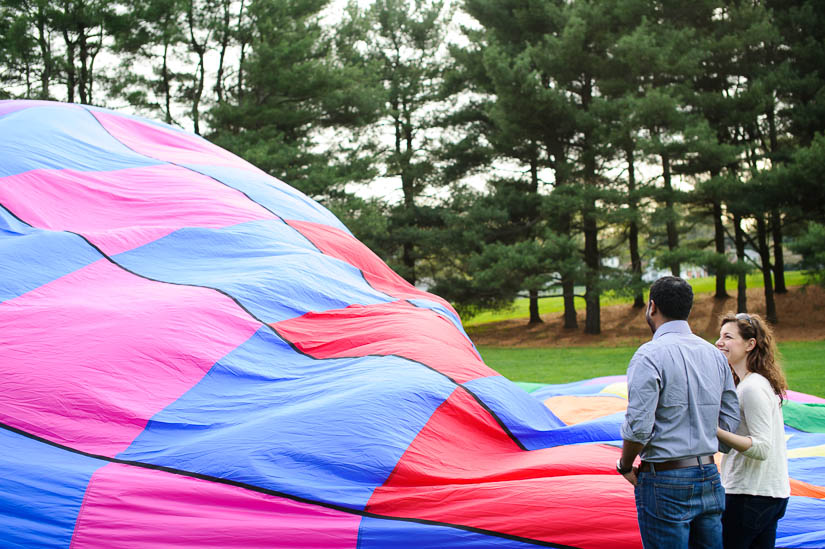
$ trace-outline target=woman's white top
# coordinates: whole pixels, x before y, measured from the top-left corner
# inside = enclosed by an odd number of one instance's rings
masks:
[[[721,475],[724,488],[728,494],[742,494],[786,498],[790,496],[790,487],[788,473],[786,443],[782,410],[777,396],[766,378],[756,373],[750,373],[738,384],[737,393],[740,403],[740,412],[741,420],[736,434],[751,437],[753,444],[745,453],[733,449],[723,457]]]

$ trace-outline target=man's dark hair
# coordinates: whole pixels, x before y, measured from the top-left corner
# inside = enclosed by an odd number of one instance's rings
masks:
[[[656,280],[650,288],[649,299],[653,301],[663,316],[673,320],[687,320],[693,304],[693,291],[690,285],[686,281],[681,278],[673,276],[666,276]]]

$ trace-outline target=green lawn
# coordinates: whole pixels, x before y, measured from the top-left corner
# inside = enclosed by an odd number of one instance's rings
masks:
[[[825,361],[825,341],[816,341],[812,342],[787,342],[778,344],[790,388],[798,391],[825,397],[825,375],[823,375],[823,361]]]
[[[564,383],[608,375],[624,374],[629,360],[635,350],[635,347],[580,347],[558,348],[521,348],[477,347],[486,364],[504,376],[514,381],[549,383]]]
[[[521,348],[513,349],[494,347],[479,347],[479,351],[487,364],[507,378],[516,381],[558,384],[607,375],[623,374],[636,347],[586,347],[564,348]],[[825,341],[793,342],[779,343],[779,347],[790,388],[797,391],[825,397],[825,377],[822,372],[825,353]]]
[[[498,311],[487,311],[464,321],[464,326],[472,326],[491,322],[516,318],[529,318],[528,310],[529,302],[528,298],[521,298],[516,300],[511,308]],[[715,277],[694,278],[689,281],[696,294],[715,292]],[[559,296],[540,299],[540,310],[542,314],[563,312],[563,299]],[[786,285],[791,286],[797,286],[807,283],[807,277],[801,271],[788,271],[786,275]],[[601,306],[608,306],[618,304],[629,303],[633,300],[624,296],[617,296],[607,292],[601,298]],[[758,272],[747,276],[747,288],[759,288],[763,287],[762,275]],[[726,283],[727,291],[736,293],[737,280],[733,278],[727,278]],[[577,298],[577,307],[583,307],[584,303],[581,298]]]

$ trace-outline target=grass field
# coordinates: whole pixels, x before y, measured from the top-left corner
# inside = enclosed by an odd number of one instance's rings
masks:
[[[513,381],[520,381],[556,384],[609,375],[624,374],[635,347],[586,347],[564,348],[520,348],[478,347],[482,357],[489,366]],[[825,341],[780,343],[779,347],[790,388],[794,390],[825,397],[825,381],[822,364],[825,353]]]
[[[468,319],[464,319],[464,326],[472,326],[492,322],[516,318],[529,318],[528,310],[529,302],[528,298],[521,298],[516,300],[511,308],[497,311],[487,311]],[[689,281],[696,294],[711,293],[715,291],[715,277],[694,278]],[[560,296],[541,299],[540,308],[542,314],[561,312],[563,308],[562,298]],[[633,302],[629,297],[607,293],[602,296],[600,301],[602,306],[607,306]],[[788,271],[786,275],[786,285],[791,286],[803,285],[807,280],[805,274],[799,271]],[[759,288],[763,287],[762,275],[758,272],[747,276],[747,288]],[[727,290],[735,295],[737,283],[736,278],[727,278],[726,283]],[[577,298],[577,306],[584,306],[583,299]]]

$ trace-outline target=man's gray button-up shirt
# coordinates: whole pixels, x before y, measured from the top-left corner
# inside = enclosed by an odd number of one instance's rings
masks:
[[[724,355],[711,344],[692,333],[687,321],[670,321],[660,326],[651,341],[641,346],[632,357],[627,371],[628,393],[628,408],[621,430],[622,439],[646,444],[641,453],[642,460],[656,462],[714,454],[719,448],[716,431],[717,426],[733,432],[739,423],[739,405],[730,368]]]

